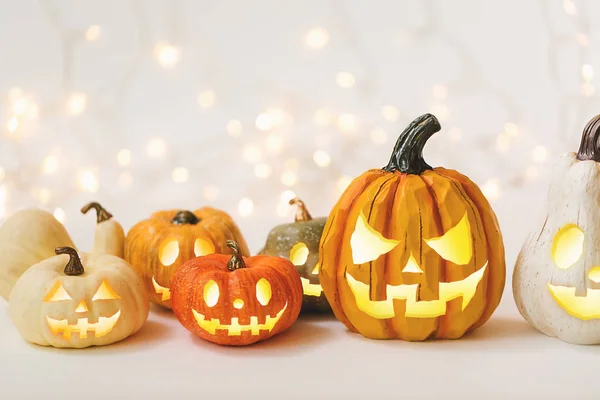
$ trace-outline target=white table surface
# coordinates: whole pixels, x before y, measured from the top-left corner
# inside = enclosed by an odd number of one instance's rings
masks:
[[[510,281],[512,266],[526,232],[525,226],[532,220],[532,210],[520,208],[521,198],[508,195],[496,209],[504,231],[507,254],[507,286],[501,305],[488,323],[473,333],[459,340],[415,343],[370,340],[350,332],[332,317],[301,318],[290,330],[268,341],[244,348],[221,347],[199,339],[180,326],[171,312],[153,306],[147,325],[136,335],[115,345],[81,350],[61,350],[26,344],[11,324],[6,303],[0,299],[0,399],[34,398],[39,399],[82,399],[131,398],[150,399],[181,398],[207,399],[218,398],[372,398],[425,396],[451,398],[534,398],[600,398],[599,362],[600,347],[571,345],[537,332],[521,318],[513,302]]]

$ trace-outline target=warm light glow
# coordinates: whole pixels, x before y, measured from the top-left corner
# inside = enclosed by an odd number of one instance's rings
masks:
[[[258,324],[258,316],[250,316],[250,324],[244,325],[239,324],[239,317],[232,317],[229,325],[222,324],[219,319],[208,319],[202,314],[193,309],[192,310],[194,316],[200,328],[211,334],[215,334],[217,330],[226,330],[229,336],[240,336],[242,332],[251,332],[251,335],[259,335],[261,330],[267,330],[271,332],[287,308],[287,301],[283,308],[277,313],[275,317],[267,316],[264,324]]]
[[[547,285],[550,292],[555,301],[566,311],[571,315],[582,320],[588,320],[600,318],[600,290],[588,288],[585,296],[575,296],[576,287],[556,286],[549,283]]]
[[[252,200],[248,198],[242,198],[239,202],[238,207],[238,211],[241,216],[246,217],[250,216],[252,213],[254,209],[254,204]]]
[[[66,111],[68,115],[75,116],[79,115],[83,113],[87,107],[87,95],[84,93],[72,93],[67,99],[66,107]]]
[[[513,137],[519,136],[518,135],[519,131],[517,125],[514,123],[510,122],[506,122],[504,125],[504,130],[508,136]]]
[[[108,282],[106,278],[105,278],[96,292],[91,301],[102,300],[112,300],[121,298],[112,288]]]
[[[551,253],[553,259],[558,268],[563,269],[568,269],[578,261],[583,253],[584,239],[584,233],[576,224],[567,224],[560,229],[555,236],[553,242]]]
[[[99,189],[99,183],[95,173],[91,170],[83,170],[79,175],[79,185],[82,190],[88,192],[92,193],[96,193]]]
[[[538,145],[533,149],[532,153],[532,157],[535,162],[541,162],[545,161],[547,157],[547,152],[548,154],[546,147],[542,146],[543,145]]]
[[[62,223],[66,222],[65,221],[65,217],[66,217],[64,210],[63,210],[60,208],[56,208],[53,213],[54,218],[58,221]]]
[[[501,193],[499,181],[496,179],[491,179],[484,183],[481,187],[481,189],[486,198],[491,201],[495,200],[499,198]]]
[[[453,127],[449,129],[449,139],[452,141],[460,141],[462,136],[462,132],[460,128],[454,127]]]
[[[170,291],[170,289],[162,286],[158,284],[153,275],[152,279],[152,283],[156,293],[160,295],[161,295],[161,301],[165,301],[169,300],[171,296]]]
[[[75,312],[81,313],[89,311],[86,303],[85,300],[82,300],[78,305],[75,310]]]
[[[300,164],[297,158],[290,158],[284,161],[284,169],[287,170],[298,170]]]
[[[188,181],[189,177],[189,171],[184,167],[177,167],[172,170],[172,175],[171,173],[172,180],[176,183],[184,183]]]
[[[423,271],[414,257],[412,253],[410,253],[410,255],[406,265],[403,269],[402,272],[407,273],[423,273]]]
[[[218,284],[214,280],[210,280],[204,285],[203,296],[205,302],[209,308],[215,306],[218,302],[220,292]]]
[[[383,144],[387,142],[387,132],[381,128],[377,127],[370,132],[370,137],[373,142],[379,144]]]
[[[19,122],[17,117],[15,116],[9,119],[7,123],[7,128],[9,132],[9,133],[13,133],[17,130],[19,126]]]
[[[404,316],[412,318],[432,318],[446,314],[446,302],[462,296],[462,312],[466,309],[476,292],[478,285],[482,278],[487,267],[487,262],[483,267],[462,280],[453,282],[439,282],[439,299],[427,301],[418,299],[419,284],[386,285],[386,300],[380,301],[370,301],[370,289],[369,285],[359,281],[346,272],[345,277],[354,296],[358,308],[370,316],[379,319],[386,319],[396,317],[393,300],[406,300]]]
[[[323,108],[319,108],[315,113],[313,118],[316,124],[320,126],[327,126],[331,125],[333,118],[333,116],[330,110]]]
[[[204,256],[209,255],[215,253],[215,248],[214,244],[210,240],[202,238],[198,238],[195,240],[194,247],[194,253],[196,257]]]
[[[342,88],[350,88],[354,86],[356,82],[356,78],[355,77],[352,73],[344,71],[340,72],[338,72],[336,76],[336,83]]]
[[[52,175],[56,173],[59,167],[59,161],[58,157],[51,155],[47,155],[44,159],[42,166],[42,173],[45,175]]]
[[[201,108],[209,108],[213,106],[215,104],[216,98],[215,92],[211,90],[207,90],[200,93],[197,100],[198,104]]]
[[[296,266],[301,266],[305,264],[308,258],[309,254],[309,250],[305,243],[299,242],[294,245],[290,251],[289,260]]]
[[[242,133],[243,129],[243,125],[242,124],[239,120],[233,119],[229,120],[226,126],[226,129],[229,135],[233,137],[239,137]]]
[[[318,50],[324,48],[328,44],[330,37],[329,32],[325,28],[317,27],[318,28],[313,28],[309,30],[305,37],[305,44],[309,49]]]
[[[154,158],[161,158],[165,156],[167,151],[167,145],[163,138],[153,138],[147,143],[146,148],[146,152],[149,157]]]
[[[268,305],[272,296],[272,291],[271,286],[268,280],[262,277],[256,284],[256,295],[257,299],[262,306]]]
[[[324,150],[317,150],[313,155],[313,159],[316,165],[322,168],[326,167],[330,164],[331,160],[329,154]]]
[[[244,304],[244,302],[243,300],[238,298],[233,301],[233,307],[237,309],[239,309],[243,308]]]
[[[59,301],[72,300],[71,296],[65,290],[60,281],[56,281],[56,282],[52,288],[45,297],[43,301],[46,302],[55,302]]]
[[[472,255],[472,237],[467,213],[465,213],[461,220],[453,227],[447,231],[442,236],[425,240],[428,246],[432,248],[441,257],[446,260],[458,265],[466,265],[471,261]]]
[[[265,142],[266,147],[269,152],[275,154],[279,153],[282,149],[283,147],[284,139],[282,135],[271,133],[266,137]]]
[[[298,179],[296,173],[292,171],[284,171],[281,175],[281,183],[285,185],[290,187],[295,185],[297,183]]]
[[[245,146],[242,152],[242,156],[244,160],[252,164],[255,164],[262,160],[262,151],[259,145],[248,145],[246,146]]]
[[[110,332],[116,325],[119,319],[121,311],[119,309],[112,317],[99,317],[97,323],[89,323],[87,318],[78,319],[76,324],[72,325],[68,325],[68,319],[56,320],[47,316],[46,319],[49,327],[54,335],[57,336],[62,333],[64,339],[70,339],[72,333],[79,333],[79,339],[85,339],[88,335],[88,331],[93,332],[96,338],[104,336]]]
[[[598,266],[591,268],[588,274],[588,278],[592,281],[596,283],[600,283],[600,267]]]
[[[131,151],[127,149],[121,149],[117,154],[117,160],[120,166],[126,166],[130,165],[131,161]]]
[[[319,273],[320,268],[320,264],[318,262],[314,267],[312,271],[311,270],[311,274],[316,275]]]
[[[384,238],[382,235],[369,225],[368,221],[363,212],[361,211],[356,222],[356,225],[350,241],[352,252],[353,261],[356,265],[376,260],[382,255],[392,251],[398,245],[400,241],[391,239]]]
[[[180,56],[180,50],[176,47],[165,41],[159,41],[155,46],[154,51],[154,55],[160,66],[164,68],[169,68],[174,67],[178,63]]]
[[[271,166],[265,163],[261,163],[254,166],[254,174],[259,178],[263,178],[263,179],[267,178],[272,174],[272,170]]]
[[[179,255],[179,244],[177,240],[170,240],[164,245],[162,247],[159,252],[159,259],[161,263],[165,266],[169,266],[173,264],[177,259]]]
[[[267,112],[263,112],[257,116],[255,121],[255,125],[258,130],[264,131],[268,131],[272,129],[274,125],[274,121],[272,115]]]
[[[344,113],[339,115],[337,123],[338,129],[343,132],[348,133],[355,132],[357,129],[357,120],[355,115],[348,113]]]
[[[97,41],[100,37],[101,33],[101,28],[97,25],[92,25],[86,30],[85,34],[86,40],[87,40],[91,42]]]
[[[383,107],[382,108],[381,113],[384,118],[389,121],[393,122],[398,120],[399,116],[399,111],[396,106],[391,105],[387,105]]]

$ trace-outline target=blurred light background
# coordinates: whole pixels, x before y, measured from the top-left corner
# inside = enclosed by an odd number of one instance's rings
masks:
[[[562,152],[577,150],[582,126],[600,110],[594,72],[600,64],[600,31],[592,26],[593,16],[600,16],[600,2],[588,0],[523,1],[428,0],[350,1],[245,1],[121,0],[86,2],[73,0],[0,0],[0,220],[20,208],[38,206],[51,211],[73,234],[81,248],[91,245],[94,219],[79,215],[79,208],[89,200],[98,200],[128,228],[157,209],[215,206],[232,213],[256,252],[273,225],[294,220],[287,201],[296,194],[307,203],[313,215],[326,215],[350,180],[365,170],[385,166],[398,134],[413,118],[432,111],[442,121],[442,131],[433,137],[425,151],[429,163],[459,170],[479,183],[498,213],[507,245],[509,270],[525,236],[542,209],[554,159]]]

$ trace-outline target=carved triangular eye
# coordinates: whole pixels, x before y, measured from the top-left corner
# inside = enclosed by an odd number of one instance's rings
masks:
[[[108,279],[104,279],[92,299],[92,301],[99,300],[107,300],[120,299],[120,296],[112,289],[107,280]]]
[[[472,238],[467,214],[465,211],[463,218],[453,227],[447,231],[442,236],[424,240],[440,257],[457,265],[465,265],[469,263],[472,257]]]
[[[361,212],[356,222],[355,229],[350,239],[353,261],[357,265],[378,259],[382,255],[388,253],[396,247],[400,241],[386,238],[369,225],[366,216]]]
[[[68,300],[72,300],[71,296],[65,290],[60,281],[57,281],[55,284],[45,297],[43,301],[46,302],[52,302]]]

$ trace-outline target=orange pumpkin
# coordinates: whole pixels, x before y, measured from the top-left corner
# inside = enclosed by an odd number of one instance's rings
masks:
[[[505,259],[503,241],[495,214],[477,185],[459,172],[440,167],[432,168],[423,160],[422,151],[427,140],[441,128],[434,115],[426,114],[413,121],[400,136],[387,167],[367,171],[352,182],[334,207],[326,224],[320,245],[320,281],[324,292],[337,317],[350,329],[370,338],[383,339],[396,338],[415,341],[431,338],[458,338],[486,322],[499,304],[505,283]]]
[[[173,310],[180,323],[187,329],[204,339],[222,345],[246,345],[267,339],[289,328],[297,319],[301,308],[303,294],[300,276],[291,262],[283,258],[267,256],[242,257],[240,247],[234,242],[228,240],[227,245],[235,251],[232,256],[214,254],[190,260],[179,268],[174,277],[171,289]]]
[[[224,244],[228,240],[234,240],[240,244],[242,254],[248,255],[249,251],[246,243],[238,227],[230,216],[225,212],[209,207],[205,207],[192,212],[184,210],[172,210],[155,212],[149,219],[140,222],[131,228],[125,240],[125,258],[137,271],[142,276],[153,303],[171,308],[171,295],[170,288],[172,276],[180,265],[193,258],[214,253],[221,253],[230,254],[231,250]]]

